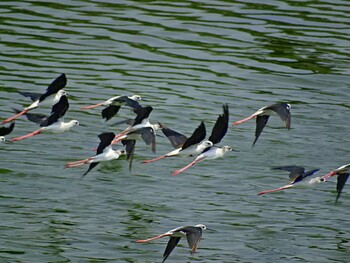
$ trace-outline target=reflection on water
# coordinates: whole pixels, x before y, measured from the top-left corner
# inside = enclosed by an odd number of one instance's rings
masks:
[[[166,261],[179,262],[186,260],[205,262],[334,262],[346,262],[349,257],[349,214],[347,210],[349,187],[345,186],[339,203],[334,205],[336,180],[310,188],[298,188],[264,196],[256,196],[259,191],[283,185],[287,179],[284,173],[269,170],[274,166],[301,164],[307,169],[320,168],[318,176],[348,162],[349,84],[348,50],[349,40],[349,3],[345,1],[271,1],[264,3],[257,1],[173,1],[66,1],[58,3],[36,1],[4,2],[0,4],[1,40],[0,68],[1,76],[1,119],[11,116],[13,107],[22,108],[30,103],[16,91],[43,92],[52,79],[62,73],[67,74],[70,106],[66,119],[78,119],[82,126],[71,132],[54,136],[42,135],[13,144],[1,144],[0,155],[3,161],[0,171],[1,230],[0,257],[4,262],[74,262],[78,261],[105,262],[160,262],[167,240],[142,245],[132,242],[182,225],[203,223],[219,231],[212,233],[206,232],[197,253],[192,258],[184,241]],[[177,177],[169,176],[171,172],[189,162],[189,158],[170,158],[146,165],[140,161],[155,157],[142,142],[137,144],[133,169],[129,174],[127,162],[121,159],[95,170],[81,180],[84,169],[66,170],[62,168],[65,162],[91,155],[91,149],[98,144],[97,134],[106,131],[117,132],[124,128],[102,120],[99,110],[80,111],[80,107],[120,94],[124,95],[139,94],[144,98],[142,104],[155,107],[150,117],[152,122],[160,121],[169,127],[189,136],[201,120],[205,121],[209,135],[224,102],[230,105],[230,122],[246,117],[261,107],[279,101],[292,103],[292,130],[279,129],[280,119],[272,117],[255,147],[250,147],[254,139],[255,122],[251,121],[230,129],[222,144],[233,146],[236,151],[221,159],[201,163]],[[22,118],[16,121],[16,128],[9,138],[25,134],[38,127]],[[157,155],[169,152],[171,147],[165,138],[157,137]],[[130,111],[122,109],[118,118],[130,117]],[[47,113],[48,107],[35,112]]]

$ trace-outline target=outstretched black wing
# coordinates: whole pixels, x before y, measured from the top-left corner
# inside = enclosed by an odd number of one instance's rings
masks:
[[[348,173],[342,173],[344,174],[339,174],[337,180],[337,193],[336,202],[337,202],[341,194],[343,188],[346,182],[347,181],[350,174]]]
[[[269,109],[275,111],[279,116],[285,123],[287,128],[290,129],[291,125],[291,118],[290,105],[286,103],[277,103],[266,107],[266,109]]]
[[[139,107],[134,109],[134,113],[138,114],[137,115],[134,121],[134,126],[141,123],[144,119],[148,118],[153,109],[153,107],[149,106],[145,106],[147,107]]]
[[[101,154],[105,148],[109,146],[115,137],[115,134],[111,132],[106,132],[108,133],[102,133],[98,135],[98,136],[100,140],[100,144],[98,146],[96,153],[96,155]]]
[[[121,107],[122,106],[109,105],[109,106],[104,109],[103,109],[101,113],[102,117],[103,118],[107,121],[111,119],[112,117],[116,115]]]
[[[54,105],[52,106],[51,115],[47,118],[47,122],[44,124],[45,123],[40,124],[40,126],[44,125],[45,126],[49,126],[50,125],[56,122],[57,122],[57,120],[63,117],[67,111],[69,107],[69,105],[68,100],[66,96],[62,96],[58,102]]]
[[[134,153],[135,148],[136,140],[121,140],[122,144],[125,146],[127,159],[129,162],[129,171],[131,171],[133,159]]]
[[[201,240],[202,234],[202,229],[199,227],[191,227],[191,226],[183,229],[183,230],[181,231],[186,233],[186,237],[190,248],[191,248],[191,254],[193,255],[198,247],[199,244]]]
[[[15,122],[13,122],[9,125],[11,126],[5,127],[1,127],[0,130],[0,136],[4,136],[12,132],[14,128],[15,124]]]
[[[18,91],[18,93],[25,97],[29,97],[32,101],[40,100],[39,99],[41,95],[40,93],[34,93],[28,92]]]
[[[191,136],[187,139],[182,147],[182,151],[183,150],[191,146],[199,143],[205,139],[206,134],[206,130],[204,122],[202,121],[201,123],[196,129]]]
[[[179,242],[181,238],[182,237],[170,237],[169,241],[168,242],[167,246],[163,255],[163,259],[162,263],[166,262],[165,261],[174,249]]]
[[[255,139],[253,143],[253,147],[254,146],[258,139],[260,135],[267,123],[270,116],[268,115],[261,115],[263,116],[258,115],[256,118],[256,124]]]
[[[271,169],[276,170],[282,170],[290,172],[289,176],[290,180],[294,180],[298,177],[304,174],[305,170],[304,167],[293,165],[289,165],[291,166],[286,166],[274,167]]]
[[[214,144],[216,144],[220,142],[225,135],[228,129],[229,115],[228,105],[226,104],[224,105],[223,106],[223,114],[219,116],[212,130],[209,140],[210,141]]]
[[[60,90],[65,87],[67,83],[67,79],[65,74],[62,74],[56,78],[48,87],[45,93],[40,96],[39,100],[40,102],[42,101],[49,96],[54,94],[58,92]]]
[[[186,136],[171,129],[163,125],[160,126],[162,127],[161,129],[163,133],[168,139],[171,143],[174,148],[180,148],[184,144],[187,139],[187,137]]]

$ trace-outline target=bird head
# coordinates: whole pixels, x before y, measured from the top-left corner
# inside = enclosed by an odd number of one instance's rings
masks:
[[[197,227],[198,227],[202,229],[202,230],[206,230],[208,228],[203,224],[198,224],[194,226]]]
[[[0,136],[0,142],[2,142],[6,141],[4,136]]]
[[[126,155],[127,154],[126,150],[119,150],[119,154],[122,155]]]
[[[314,177],[316,178],[312,178],[309,182],[309,184],[313,184],[318,183],[326,182],[326,180],[324,178],[320,177]]]
[[[200,144],[204,147],[209,147],[213,146],[213,143],[210,141],[205,141]]]
[[[228,152],[233,150],[232,147],[228,146],[224,146],[222,147],[224,151],[224,152]]]
[[[57,96],[59,97],[67,95],[67,92],[64,90],[62,89],[57,92]]]
[[[72,127],[74,126],[78,126],[79,125],[79,121],[75,120],[72,120],[69,122]]]
[[[129,97],[131,98],[130,99],[137,101],[138,101],[142,99],[141,96],[137,95],[133,95]]]

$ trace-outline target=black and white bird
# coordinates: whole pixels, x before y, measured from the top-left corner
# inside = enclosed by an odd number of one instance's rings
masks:
[[[202,237],[202,234],[203,230],[209,229],[204,225],[202,224],[198,224],[194,226],[184,226],[178,227],[169,231],[165,233],[148,239],[142,240],[138,240],[135,242],[140,243],[144,243],[165,237],[170,237],[167,246],[163,255],[163,259],[162,263],[164,263],[174,249],[177,245],[182,237],[186,237],[189,246],[191,250],[191,255],[193,255],[196,251],[198,247]]]
[[[286,103],[278,103],[263,107],[254,113],[250,116],[244,119],[234,122],[233,125],[238,125],[249,120],[253,118],[256,118],[256,124],[255,139],[253,143],[253,147],[254,146],[268,121],[270,116],[275,115],[277,115],[285,122],[286,128],[290,129],[291,127],[291,105]]]
[[[89,109],[101,106],[105,106],[106,108],[102,110],[101,114],[103,118],[107,121],[111,119],[112,117],[116,115],[122,106],[128,106],[135,109],[141,107],[141,105],[137,102],[141,100],[141,96],[137,95],[133,95],[131,96],[116,96],[109,99],[103,102],[88,106],[85,106],[80,109]]]
[[[142,139],[145,143],[151,147],[152,152],[156,152],[156,131],[162,127],[159,123],[155,124],[151,124],[149,120],[149,116],[153,109],[151,106],[142,107],[142,106],[133,110],[137,115],[132,122],[133,124],[119,134],[114,137],[116,138],[112,141],[112,145],[120,142],[126,147],[127,157],[128,162],[129,160],[129,170],[131,170],[132,162],[135,148],[136,140]]]
[[[176,156],[190,156],[197,155],[203,152],[204,149],[212,145],[213,144],[206,141],[202,142],[205,138],[206,134],[206,130],[204,122],[201,123],[195,130],[190,137],[187,138],[186,136],[175,131],[161,124],[161,129],[163,133],[169,140],[175,149],[172,151],[166,154],[150,160],[143,161],[143,163],[150,163],[164,158]]]
[[[31,110],[36,108],[42,105],[47,105],[51,106],[58,102],[62,96],[66,95],[66,91],[63,90],[67,83],[67,79],[65,74],[62,74],[56,78],[48,87],[46,90],[46,92],[42,94],[25,92],[18,92],[26,97],[30,97],[33,102],[31,105],[25,108],[21,111],[19,112],[15,115],[3,121],[2,124],[7,123],[30,111]]]
[[[15,122],[13,122],[7,127],[4,126],[0,128],[0,142],[2,142],[6,141],[5,136],[11,133],[13,130],[15,126]]]
[[[341,166],[327,174],[321,177],[322,180],[327,181],[329,178],[337,175],[337,184],[336,189],[337,191],[336,204],[348,179],[350,174],[350,163],[342,166]]]
[[[260,195],[280,191],[294,187],[295,185],[303,180],[308,177],[320,170],[318,169],[314,169],[306,172],[304,167],[292,165],[293,166],[287,166],[275,167],[271,169],[278,170],[282,170],[290,172],[289,174],[289,178],[290,180],[288,184],[278,188],[267,190],[262,191],[257,194]],[[322,180],[318,181],[314,179],[309,180],[309,184],[312,184],[318,182],[322,182]]]
[[[76,167],[87,164],[91,164],[90,165],[88,169],[83,175],[84,176],[94,168],[98,163],[103,162],[109,161],[117,159],[122,155],[123,155],[127,154],[125,150],[113,150],[111,144],[115,136],[115,134],[110,132],[106,133],[102,133],[98,136],[100,140],[100,143],[97,148],[96,155],[92,157],[77,161],[70,162],[66,163],[65,168],[71,168]]]
[[[10,142],[18,141],[24,139],[43,133],[62,133],[68,131],[75,126],[79,125],[79,122],[76,120],[72,120],[68,122],[64,122],[63,118],[67,111],[69,107],[68,100],[66,96],[61,96],[59,101],[54,105],[52,107],[51,114],[48,116],[40,114],[24,113],[29,120],[38,124],[41,128],[37,130],[26,135],[10,139]]]
[[[223,114],[219,116],[213,128],[210,136],[207,142],[208,146],[190,163],[184,167],[173,172],[172,175],[175,176],[181,173],[196,164],[204,160],[216,159],[224,156],[228,152],[233,150],[230,146],[226,146],[220,147],[214,145],[217,144],[222,140],[226,133],[228,129],[229,116],[229,112],[228,105],[223,105]]]

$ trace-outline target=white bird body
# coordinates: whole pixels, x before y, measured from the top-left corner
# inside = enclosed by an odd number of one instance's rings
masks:
[[[116,134],[112,133],[101,133],[101,134],[97,136],[100,138],[100,143],[98,147],[97,148],[96,155],[88,158],[76,161],[66,163],[64,167],[67,168],[71,168],[80,166],[86,164],[90,164],[89,168],[88,169],[83,175],[84,176],[96,166],[100,162],[105,162],[117,159],[122,155],[126,155],[126,151],[124,150],[113,150],[111,144]]]
[[[78,126],[79,124],[80,123],[76,120],[72,120],[68,122],[63,122],[65,121],[61,120],[57,122],[56,122],[51,125],[44,127],[41,128],[42,132],[58,133],[62,133],[68,131],[75,126]]]
[[[198,160],[209,159],[207,160],[221,158],[228,152],[233,150],[232,149],[230,146],[225,146],[221,147],[213,146],[214,147],[210,147],[210,149],[200,154],[196,159]]]
[[[111,146],[107,146],[102,153],[92,157],[88,159],[88,161],[84,163],[88,164],[96,162],[101,162],[110,161],[116,159],[118,159],[122,154],[126,154],[124,150],[113,150]]]
[[[51,106],[55,104],[59,101],[61,97],[66,95],[66,91],[64,90],[60,90],[55,94],[53,94],[45,98],[45,100],[41,101],[39,101],[39,99],[34,101],[31,105],[25,108],[24,107],[24,111],[29,111],[29,110],[37,108],[37,107],[45,105],[46,106]]]
[[[109,99],[102,103],[103,106],[115,105],[116,106],[123,106],[125,103],[125,101],[120,101],[121,97],[122,98],[126,96],[116,96]],[[135,101],[139,101],[141,100],[141,96],[137,95],[131,95],[133,96],[128,96],[128,99]]]
[[[204,141],[197,145],[193,145],[185,149],[179,148],[172,151],[164,155],[167,157],[179,155],[180,156],[186,156],[197,155],[203,152],[206,148],[211,146],[213,145],[212,142],[208,141]]]

